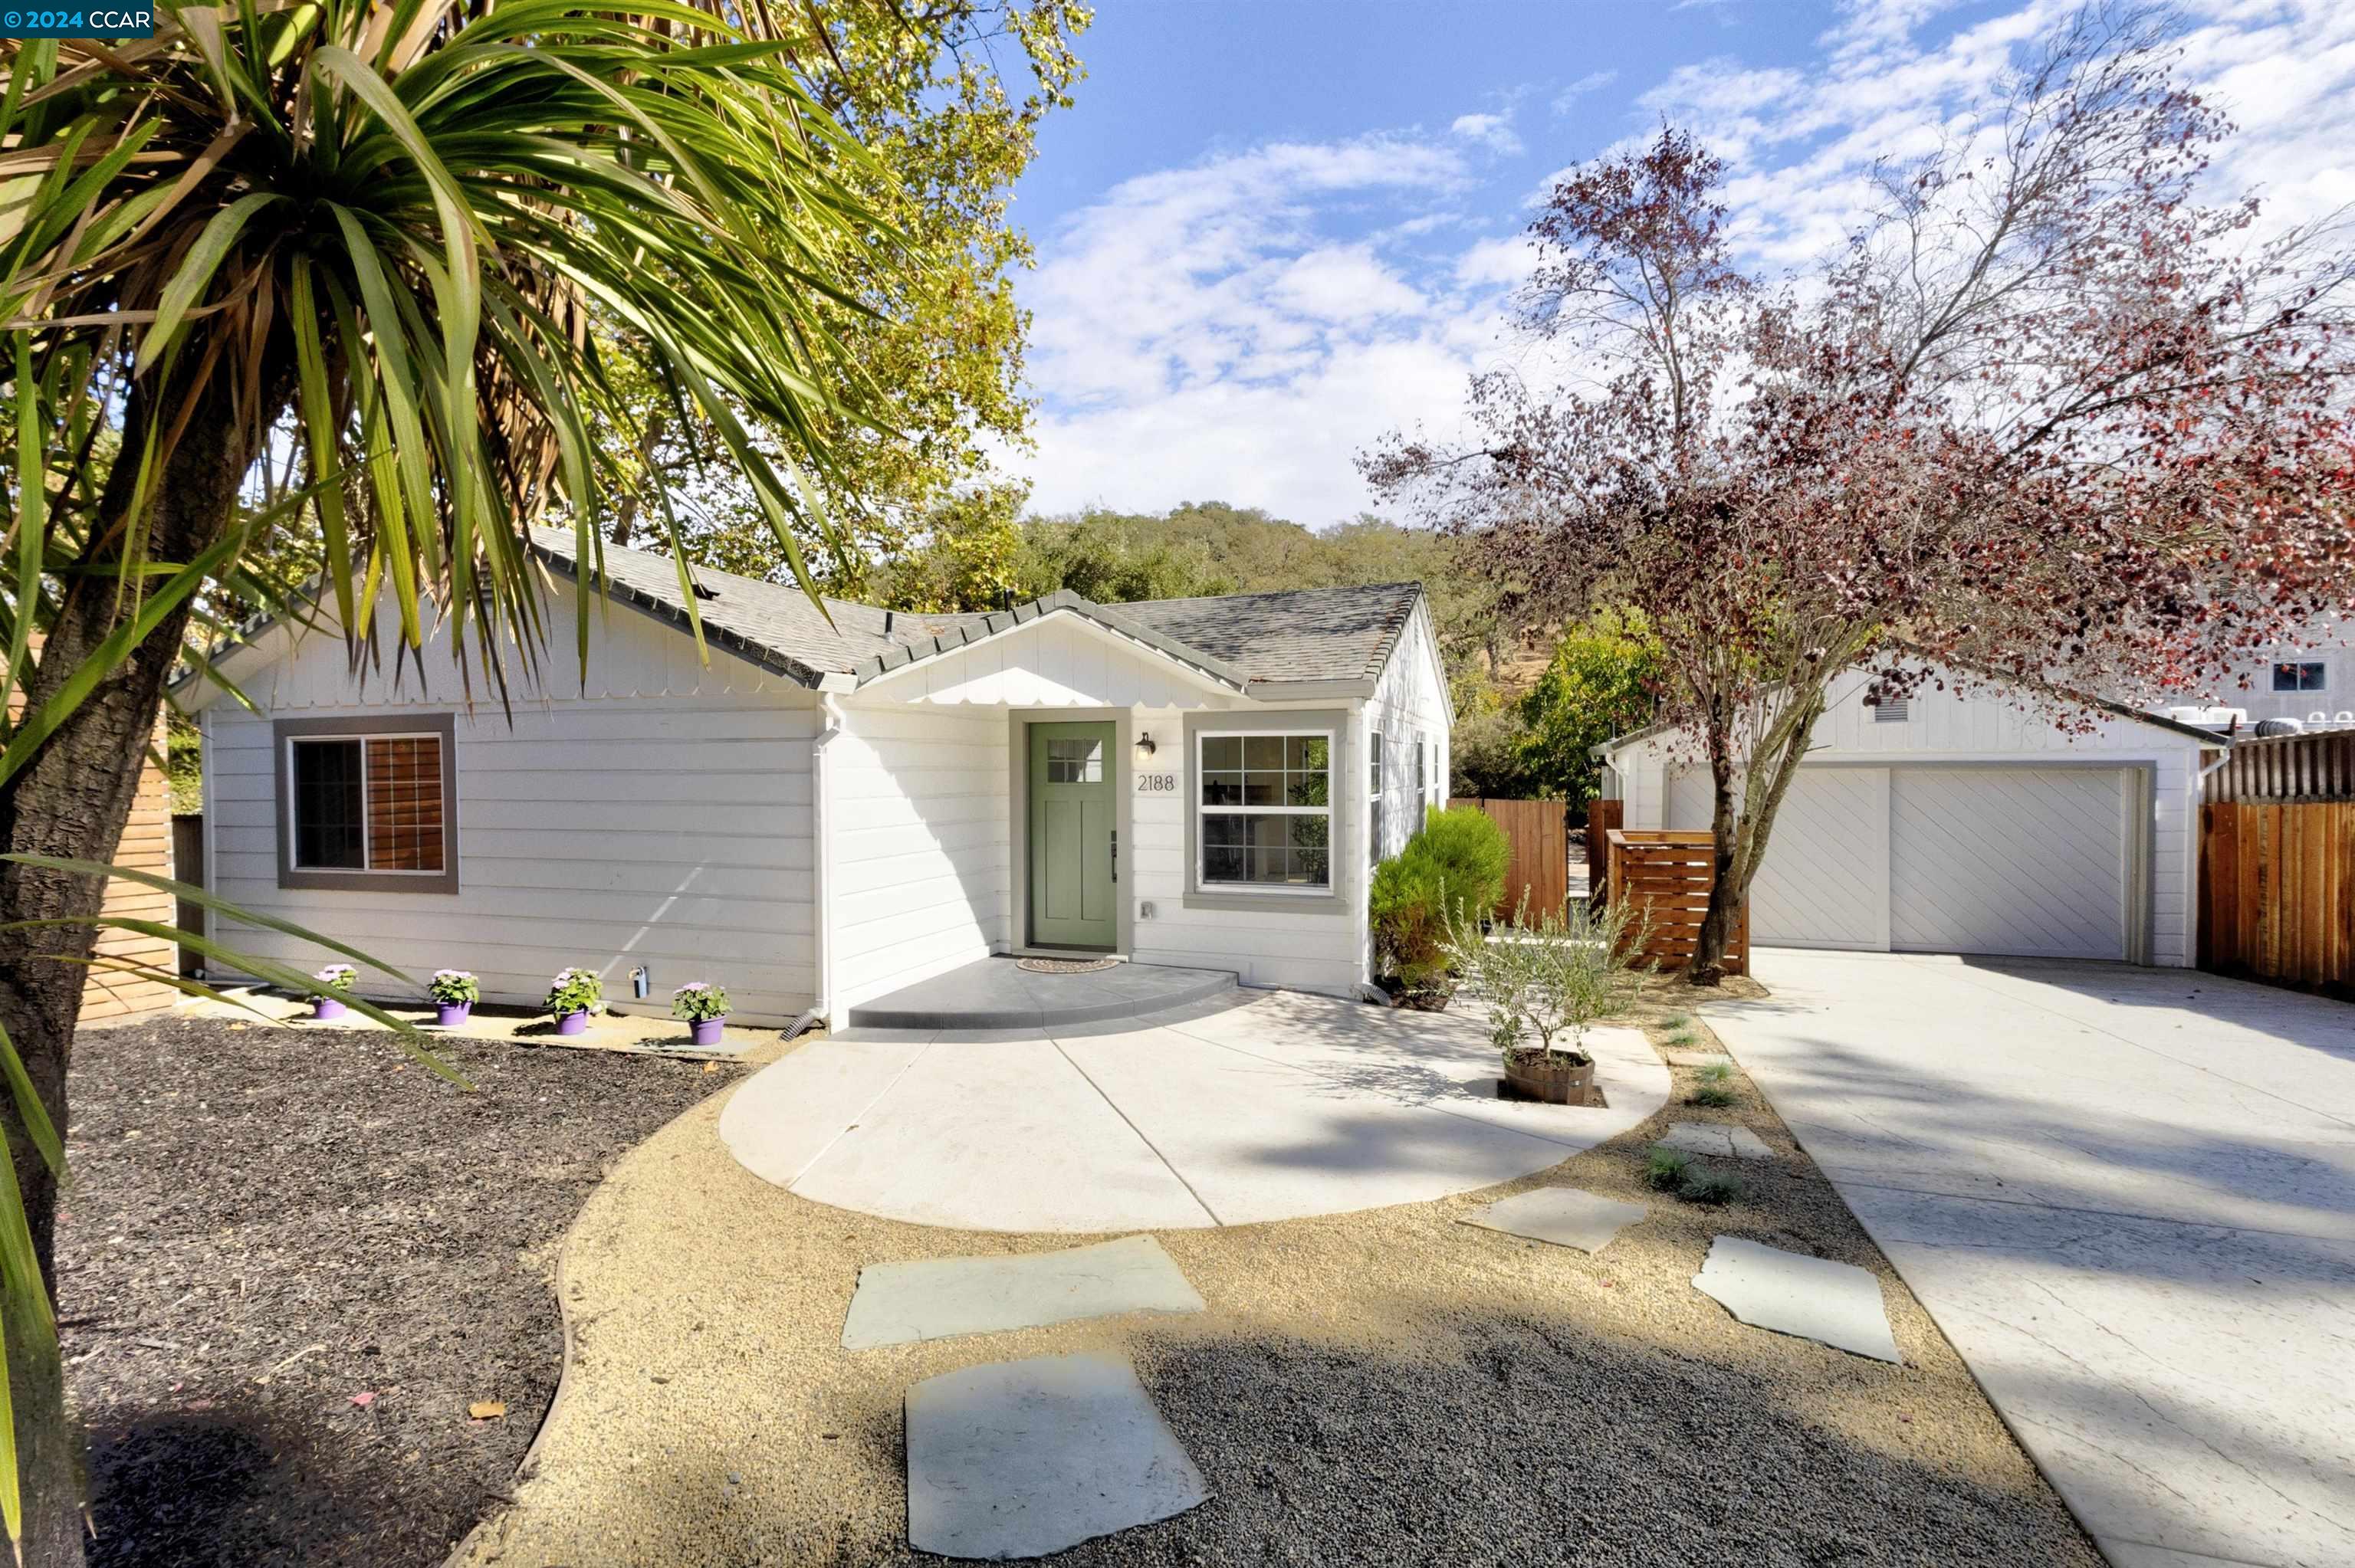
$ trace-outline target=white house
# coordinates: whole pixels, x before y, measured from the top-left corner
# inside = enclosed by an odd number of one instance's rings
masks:
[[[2327,620],[2315,624],[2302,641],[2274,647],[2254,657],[2200,704],[2170,705],[2167,711],[2179,717],[2199,717],[2212,724],[2233,715],[2243,721],[2244,729],[2269,719],[2295,719],[2307,728],[2342,729],[2355,726],[2355,652],[2343,624]]]
[[[722,982],[745,1022],[783,1023],[811,1011],[839,1025],[860,1001],[996,952],[1080,951],[1234,972],[1241,982],[1351,995],[1370,978],[1366,869],[1445,794],[1451,710],[1424,593],[1406,584],[1099,606],[1065,592],[997,615],[916,615],[829,600],[830,622],[796,589],[711,571],[696,574],[709,662],[698,662],[670,559],[609,547],[608,584],[585,672],[572,657],[573,538],[538,531],[552,637],[537,680],[511,691],[512,716],[477,674],[470,701],[441,636],[403,671],[353,674],[341,637],[268,624],[218,662],[252,707],[198,681],[181,695],[203,730],[208,880],[222,898],[347,941],[418,975],[446,965],[475,970],[490,1001],[535,1005],[558,967],[591,966],[620,999],[641,967],[655,997],[690,978]],[[307,965],[321,955],[277,931],[239,927],[220,934],[259,953]]]
[[[1967,694],[1930,682],[1902,701],[1879,700],[1871,670],[1857,669],[1834,683],[1806,759],[1779,812],[1751,895],[1751,938],[1757,945],[2114,959],[2165,967],[2193,962],[2200,776],[2230,743],[2211,732],[2124,708],[2105,708],[2083,735],[1979,683]],[[1707,831],[1710,824],[1710,774],[1681,735],[1657,727],[1619,737],[1596,749],[1606,763],[1604,794],[1621,799],[1626,828]]]

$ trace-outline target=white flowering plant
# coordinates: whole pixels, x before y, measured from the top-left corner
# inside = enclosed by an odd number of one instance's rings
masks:
[[[430,998],[437,1003],[454,1005],[474,1003],[480,1001],[480,990],[477,977],[471,972],[442,968],[433,972],[427,988]]]
[[[358,974],[356,966],[337,963],[325,966],[311,977],[319,984],[318,995],[339,1000],[346,997]]]
[[[544,1005],[545,1012],[560,1018],[570,1013],[594,1011],[602,1001],[602,981],[594,971],[575,966],[559,970],[553,978]]]
[[[675,1017],[691,1022],[700,1022],[726,1016],[731,1008],[724,988],[705,981],[690,981],[674,991],[671,1010]]]

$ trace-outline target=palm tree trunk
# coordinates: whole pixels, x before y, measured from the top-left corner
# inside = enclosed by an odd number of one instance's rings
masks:
[[[186,607],[165,621],[101,683],[23,770],[0,788],[0,841],[12,852],[111,862],[133,806],[144,758],[186,621]],[[111,474],[81,565],[102,567],[121,559],[130,527],[144,529],[153,561],[185,562],[219,538],[231,521],[249,458],[232,408],[213,397],[192,411],[181,438],[165,459],[144,518],[129,518],[133,464],[120,461]],[[24,1561],[39,1568],[69,1568],[82,1562],[83,1445],[64,1407],[61,1365],[30,1359],[26,1326],[8,1321],[9,1375],[26,1509]],[[67,959],[89,958],[97,933],[84,928],[0,933],[0,1016],[59,1133],[67,1128],[67,1072],[87,969]],[[27,712],[37,709],[116,626],[115,577],[84,574],[72,578],[27,687]],[[12,919],[91,919],[100,910],[104,888],[93,879],[15,864],[0,864],[0,907]],[[0,1112],[37,1254],[54,1298],[57,1181],[34,1148],[6,1096],[0,1096]],[[158,410],[152,392],[134,392],[121,450],[136,452]]]

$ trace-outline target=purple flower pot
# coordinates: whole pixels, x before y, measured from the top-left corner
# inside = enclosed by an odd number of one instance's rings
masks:
[[[587,1032],[589,1022],[589,1014],[584,1009],[561,1015],[557,1019],[556,1033],[560,1035],[579,1035]]]
[[[348,1011],[345,1001],[323,996],[313,998],[314,1021],[326,1021],[345,1018]]]
[[[454,1027],[466,1022],[470,1015],[472,1003],[467,1001],[451,1002],[436,1001],[436,1024],[442,1027]]]
[[[720,1044],[725,1016],[690,1022],[690,1043],[697,1046],[715,1046]]]

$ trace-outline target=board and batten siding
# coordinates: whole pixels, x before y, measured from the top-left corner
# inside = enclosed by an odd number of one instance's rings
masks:
[[[472,712],[442,638],[430,638],[423,662],[432,686],[378,673],[357,681],[338,639],[314,632],[240,682],[261,713],[218,700],[203,710],[208,882],[220,897],[335,936],[423,980],[437,967],[473,969],[492,1002],[537,1007],[555,969],[576,963],[599,971],[610,1000],[628,1007],[632,968],[650,969],[649,1011],[666,1010],[669,990],[691,979],[724,984],[743,1022],[785,1023],[808,1007],[814,991],[810,756],[820,716],[812,693],[718,650],[700,666],[690,639],[619,603],[594,607],[586,688],[571,646],[571,586],[559,582],[545,607],[552,639],[537,688],[516,693],[511,719],[480,685]],[[385,716],[454,713],[459,892],[447,894],[284,889],[278,886],[273,719]],[[327,959],[315,946],[214,917],[217,938],[307,969]],[[370,973],[361,991],[391,997],[399,984]]]
[[[2147,897],[2149,962],[2167,967],[2189,965],[2193,950],[2192,892],[2196,874],[2198,779],[2201,752],[2197,740],[2128,718],[2103,715],[2080,729],[2064,729],[2046,712],[1979,687],[1967,694],[1930,684],[1911,694],[1903,721],[1881,721],[1864,699],[1871,678],[1859,671],[1833,683],[1830,705],[1814,728],[1806,770],[1887,764],[1891,768],[2111,768],[2148,777]],[[1628,827],[1706,831],[1710,823],[1706,768],[1679,750],[1673,737],[1660,736],[1629,746],[1615,758]],[[1873,947],[1903,945],[1906,936],[1879,924],[1875,939],[1847,941],[1857,919],[1829,917],[1819,945]],[[1818,833],[1810,853],[1828,853],[1838,810],[1806,818],[1803,805],[1798,834]],[[1890,824],[1884,820],[1841,832],[1876,831],[1881,863],[1888,863]],[[1894,812],[1901,803],[1883,782],[1879,797]]]
[[[1450,795],[1450,721],[1448,700],[1426,601],[1420,601],[1378,678],[1375,691],[1365,705],[1369,734],[1378,731],[1385,737],[1384,819],[1380,858],[1396,853],[1420,827],[1422,805],[1444,805]],[[1416,744],[1426,746],[1423,795],[1419,803],[1411,800]]]

